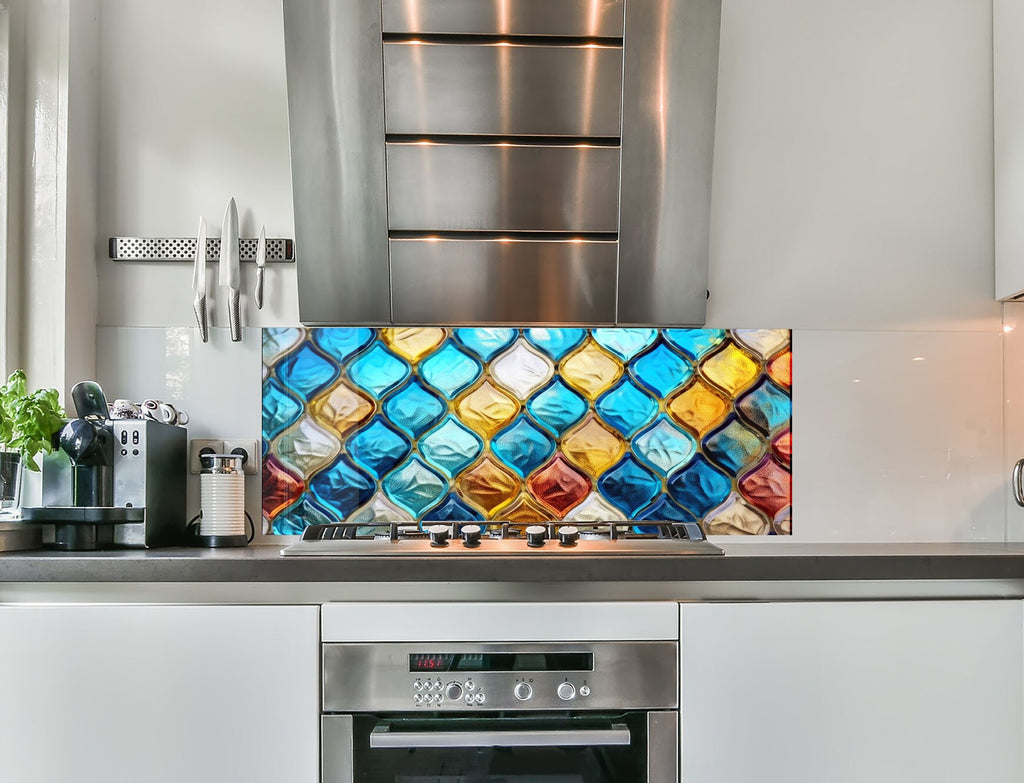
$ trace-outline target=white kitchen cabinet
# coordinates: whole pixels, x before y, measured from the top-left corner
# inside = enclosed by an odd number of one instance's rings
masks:
[[[993,87],[994,165],[995,294],[997,299],[1013,298],[1024,293],[1024,222],[1020,219],[1024,211],[1024,4],[1017,0],[993,0]]]
[[[682,783],[921,783],[952,782],[1019,783],[1024,777],[1022,746],[1024,739],[1024,618],[1021,601],[957,601],[710,604],[681,606],[681,683]]]
[[[226,783],[230,782],[313,783],[318,780],[319,731],[318,608],[297,606],[39,605],[0,606],[0,779],[14,783]]]

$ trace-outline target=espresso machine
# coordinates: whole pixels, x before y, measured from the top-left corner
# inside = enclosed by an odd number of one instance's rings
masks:
[[[71,390],[77,417],[68,421],[59,434],[59,448],[42,460],[42,506],[22,508],[22,520],[43,524],[43,542],[62,550],[90,550],[116,546],[151,547],[180,545],[183,541],[186,519],[187,431],[182,427],[146,419],[110,419],[106,399],[98,383],[83,380]]]

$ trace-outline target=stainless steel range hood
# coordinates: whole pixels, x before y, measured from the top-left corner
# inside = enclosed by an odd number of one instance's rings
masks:
[[[705,317],[709,212],[721,0],[284,0],[284,11],[300,316],[306,324],[472,323],[701,325]]]

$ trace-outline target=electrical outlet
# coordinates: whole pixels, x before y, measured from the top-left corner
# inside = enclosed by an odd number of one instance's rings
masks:
[[[245,474],[255,474],[260,472],[261,454],[259,440],[253,439],[232,438],[223,440],[224,454],[239,454],[243,456],[243,469]]]
[[[192,439],[189,443],[189,472],[193,474],[199,474],[201,471],[200,455],[204,453],[224,453],[225,443],[223,440],[211,439],[198,439]]]

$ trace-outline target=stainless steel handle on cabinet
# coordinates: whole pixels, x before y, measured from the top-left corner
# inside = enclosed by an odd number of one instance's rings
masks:
[[[1024,507],[1024,485],[1021,480],[1024,479],[1024,459],[1020,459],[1014,466],[1012,476],[1012,488],[1015,501],[1020,506]]]
[[[369,743],[371,748],[428,748],[485,747],[540,747],[629,745],[631,741],[630,729],[623,724],[614,724],[605,729],[570,730],[562,731],[557,730],[459,731],[412,731],[392,732],[386,723],[375,727],[370,734]]]

